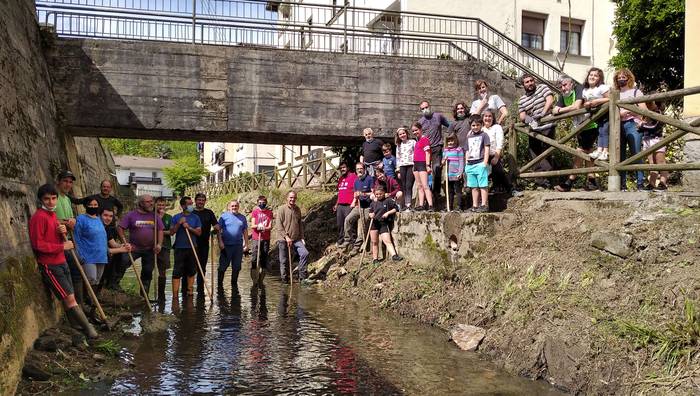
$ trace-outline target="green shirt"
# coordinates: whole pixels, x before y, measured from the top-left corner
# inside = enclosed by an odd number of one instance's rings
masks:
[[[166,213],[165,213],[162,219],[164,230],[168,230],[171,228],[172,222],[172,216]],[[164,235],[163,238],[162,248],[165,249],[171,249],[172,247],[171,236],[169,235]]]
[[[75,217],[72,208],[72,204],[70,198],[66,195],[59,194],[57,202],[56,211],[55,209],[56,215],[58,220],[63,220]]]
[[[582,90],[580,86],[577,86],[575,89],[571,90],[569,94],[565,96],[562,95],[560,100],[557,105],[560,107],[566,107],[570,106],[577,100],[582,98]],[[584,116],[577,116],[572,118],[575,125],[579,125],[581,123],[585,121]],[[598,127],[597,122],[590,122],[585,128],[584,130],[592,129]]]

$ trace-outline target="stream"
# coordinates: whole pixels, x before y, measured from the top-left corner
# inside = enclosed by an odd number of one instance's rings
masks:
[[[215,293],[214,300],[193,297],[174,305],[169,293],[164,312],[178,317],[163,331],[144,334],[135,350],[126,355],[135,368],[99,391],[110,394],[235,394],[258,395],[282,394],[307,395],[347,394],[419,394],[520,395],[525,394],[550,395],[561,394],[545,382],[536,382],[503,373],[477,354],[463,351],[447,339],[444,331],[416,324],[387,312],[377,311],[353,301],[334,299],[312,288],[289,287],[280,283],[279,278],[267,276],[264,288],[253,287],[245,269],[239,279],[239,291],[232,291],[227,281],[224,289]]]

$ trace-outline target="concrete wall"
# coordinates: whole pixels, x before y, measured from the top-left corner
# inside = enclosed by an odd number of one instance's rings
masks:
[[[399,126],[416,120],[419,100],[429,97],[438,111],[450,112],[452,104],[458,99],[470,99],[473,81],[478,78],[489,78],[497,92],[509,103],[516,96],[514,83],[480,64],[454,61],[288,51],[282,50],[164,43],[62,39],[57,39],[47,52],[58,107],[68,129],[76,135],[281,144],[332,145],[359,142],[362,128],[369,126],[382,131],[379,136],[391,134]]]
[[[0,2],[0,103],[0,302],[0,394],[12,394],[18,382],[26,350],[31,347],[37,335],[59,318],[61,312],[55,300],[50,297],[40,279],[28,237],[27,221],[36,208],[35,192],[38,186],[53,179],[59,168],[71,167],[81,181],[76,187],[77,193],[82,196],[82,191],[96,191],[100,180],[108,175],[111,158],[103,150],[98,140],[91,138],[74,139],[63,135],[59,130],[56,120],[56,109],[47,66],[42,53],[42,42],[34,15],[34,2],[30,0],[18,0],[9,2]]]

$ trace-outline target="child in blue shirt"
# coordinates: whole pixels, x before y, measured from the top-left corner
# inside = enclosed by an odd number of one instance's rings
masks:
[[[384,156],[382,160],[383,169],[385,175],[396,179],[396,175],[397,161],[396,157],[392,153],[391,143],[385,143],[382,147],[382,151]]]
[[[74,234],[77,251],[82,260],[82,265],[86,275],[90,284],[94,286],[98,285],[108,261],[107,252],[108,247],[106,230],[102,221],[97,215],[101,213],[97,199],[91,199],[86,206],[86,214],[82,214],[78,216],[74,230]],[[80,287],[83,285],[76,285]]]

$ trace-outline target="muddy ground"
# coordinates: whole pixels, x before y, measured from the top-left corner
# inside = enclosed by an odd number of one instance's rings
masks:
[[[512,373],[545,380],[573,394],[700,394],[700,203],[696,197],[660,194],[629,202],[580,199],[572,200],[565,194],[532,193],[523,198],[511,200],[508,211],[514,220],[495,230],[492,237],[472,247],[470,256],[451,261],[445,249],[428,240],[424,243],[425,259],[399,262],[385,261],[374,267],[366,257],[363,266],[359,267],[359,256],[351,257],[330,245],[322,259],[312,265],[319,272],[320,286],[341,298],[362,299],[378,309],[392,310],[421,322],[448,330],[459,324],[476,325],[486,330],[486,335],[478,350]],[[432,216],[414,213],[402,216]]]
[[[140,297],[129,294],[103,289],[99,298],[107,318],[107,325],[96,321],[94,325],[99,334],[98,338],[94,340],[86,339],[82,332],[71,327],[65,317],[57,326],[48,329],[35,341],[33,349],[26,356],[21,380],[16,391],[17,395],[53,394],[66,392],[73,393],[97,383],[108,383],[127,370],[133,369],[129,357],[129,349],[133,350],[138,342],[138,334],[133,332],[134,316],[141,316],[144,331],[163,329],[158,324],[161,315],[155,313],[143,314],[145,301]]]

